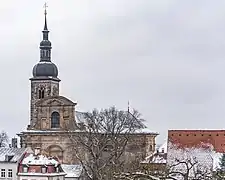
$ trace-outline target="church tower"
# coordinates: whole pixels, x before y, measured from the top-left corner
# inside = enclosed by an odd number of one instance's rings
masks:
[[[27,129],[32,129],[34,128],[36,123],[37,123],[37,111],[36,102],[40,100],[41,99],[51,96],[59,96],[59,84],[60,80],[58,77],[58,69],[56,65],[51,61],[51,43],[49,40],[49,32],[47,26],[47,13],[45,8],[45,15],[44,30],[42,31],[43,35],[43,39],[40,43],[40,60],[33,68],[33,76],[34,77],[30,78],[31,83],[31,87],[30,114],[30,124]]]

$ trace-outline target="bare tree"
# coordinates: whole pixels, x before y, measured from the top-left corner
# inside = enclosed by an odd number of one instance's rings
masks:
[[[119,179],[130,180],[179,180],[212,180],[213,178],[212,169],[208,167],[210,166],[204,164],[197,159],[197,157],[192,157],[194,158],[190,158],[182,159],[176,158],[174,163],[157,169],[153,168],[152,167],[153,164],[149,164],[148,168],[144,167],[144,168],[140,165],[136,165],[137,169],[129,173],[122,173],[117,175],[118,180]]]
[[[73,142],[75,155],[83,167],[85,173],[90,180],[94,180],[113,179],[115,174],[124,170],[125,159],[124,157],[127,145],[130,138],[131,134],[140,129],[144,128],[143,119],[140,119],[140,114],[135,109],[131,112],[125,111],[119,111],[114,107],[110,107],[112,108],[101,110],[102,111],[94,110],[89,113],[85,113],[83,118],[85,122],[80,122],[78,125],[79,133],[75,134],[75,136],[72,132],[70,138]]]
[[[0,134],[0,147],[7,147],[9,142],[9,139],[7,133],[4,131],[3,130]]]
[[[176,180],[191,180],[189,179],[196,180],[203,180],[201,179],[207,180],[212,179],[212,168],[208,168],[208,165],[202,164],[202,163],[198,161],[197,157],[191,157],[193,158],[189,158],[181,160],[177,158],[176,159],[174,164],[168,166],[167,172],[166,174],[166,178]]]

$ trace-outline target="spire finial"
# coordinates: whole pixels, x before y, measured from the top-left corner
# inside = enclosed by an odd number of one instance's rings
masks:
[[[47,7],[48,7],[46,2],[45,2],[44,6],[45,12],[44,10],[45,20],[44,30],[48,30],[47,27],[47,16],[46,18],[47,14]]]
[[[128,113],[130,109],[130,104],[128,100]]]

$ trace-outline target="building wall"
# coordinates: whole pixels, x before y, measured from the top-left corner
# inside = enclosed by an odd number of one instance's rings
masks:
[[[16,180],[17,180],[17,163],[12,163],[0,162],[0,179]],[[8,170],[11,169],[12,169],[12,178],[8,177]],[[1,170],[4,169],[5,169],[5,178],[3,177],[1,177]]]
[[[63,176],[55,176],[53,177],[49,177],[49,179],[47,180],[64,180],[66,178]]]
[[[81,180],[79,178],[73,177],[65,177],[65,180]]]
[[[73,164],[78,163],[78,161],[73,154],[74,152],[73,148],[79,147],[73,142],[75,141],[71,141],[70,137],[67,133],[63,133],[50,131],[49,133],[40,131],[39,133],[26,133],[22,136],[21,137],[22,141],[21,142],[23,147],[30,147],[34,150],[37,146],[41,148],[41,153],[46,154],[52,156],[57,156],[59,159],[61,163],[69,164]],[[147,156],[146,155],[154,151],[155,149],[155,139],[156,135],[140,134],[133,134],[135,135],[131,135],[131,139],[128,143],[126,150],[127,153],[135,155],[134,159],[137,156],[143,159]],[[149,146],[153,147],[152,151],[149,151]]]
[[[189,165],[194,164],[188,172],[189,172],[189,177],[195,176],[197,172],[202,175],[206,175],[211,176],[214,169],[214,157],[215,152],[225,153],[225,130],[169,130],[168,132],[167,161],[167,165],[173,165],[173,171],[182,172],[187,173],[187,168],[192,166]],[[200,170],[199,173],[196,169]],[[178,163],[182,161],[184,163]],[[204,169],[204,172],[201,170]]]
[[[58,157],[60,162],[63,163],[69,163],[73,162],[74,157],[72,153],[71,142],[71,141],[68,135],[63,133],[55,132],[45,133],[44,135],[40,130],[40,133],[26,134],[22,137],[23,141],[22,142],[22,146],[30,147],[34,150],[36,147],[40,147],[42,155],[43,154],[45,154],[50,156],[54,156]]]
[[[38,180],[48,180],[48,177],[42,176],[20,176],[19,174],[18,179],[19,180],[35,180],[33,179]]]
[[[48,176],[50,177],[46,176],[39,176],[31,175],[23,176],[19,175],[18,178],[18,180],[64,180],[64,176]]]
[[[44,97],[53,96],[58,96],[59,94],[59,82],[51,80],[31,80],[31,92],[30,109],[30,126],[31,128],[36,124],[38,119],[37,118],[38,113],[37,111],[36,102],[40,100],[39,97],[39,90],[42,89],[44,90]]]
[[[57,129],[62,129],[66,130],[72,128],[70,127],[74,128],[75,116],[75,104],[66,98],[61,96],[56,96],[58,97],[53,97],[44,99],[36,103],[37,109],[37,117],[38,121],[37,124],[34,129],[39,130],[51,130],[51,116],[53,112],[58,112],[60,116],[60,127]]]
[[[225,130],[169,130],[168,133],[168,141],[169,141],[178,145],[178,146],[185,147],[189,147],[198,146],[202,144],[203,143],[208,144],[212,144],[212,147],[213,145],[215,151],[223,153],[225,152]]]

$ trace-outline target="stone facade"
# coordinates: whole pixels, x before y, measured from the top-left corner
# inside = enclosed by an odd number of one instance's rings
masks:
[[[30,122],[31,127],[33,127],[37,121],[37,117],[38,113],[37,112],[38,108],[36,106],[36,102],[45,97],[54,96],[58,96],[59,94],[59,80],[57,79],[53,79],[49,78],[40,80],[42,79],[31,78],[31,92],[30,109]]]
[[[74,159],[73,151],[74,145],[69,136],[68,130],[74,131],[74,135],[76,135],[76,120],[80,118],[82,114],[81,112],[76,112],[75,109],[76,103],[63,96],[60,96],[59,85],[60,79],[58,79],[58,70],[56,65],[51,62],[51,43],[48,39],[48,33],[46,20],[43,33],[43,39],[40,44],[40,62],[35,65],[33,69],[33,77],[30,78],[31,84],[30,116],[30,123],[27,128],[27,130],[18,134],[21,139],[21,147],[31,147],[33,150],[38,147],[41,148],[42,153],[52,156],[57,156],[61,162],[67,164],[76,163],[77,159]],[[125,151],[135,154],[137,154],[144,158],[149,154],[155,150],[155,137],[159,134],[150,132],[150,133],[131,134],[131,139]]]
[[[72,142],[68,132],[61,130],[29,130],[20,134],[22,147],[30,147],[34,150],[37,146],[41,148],[41,153],[51,156],[55,156],[59,158],[60,162],[66,164],[73,164],[78,162],[76,158],[75,157],[73,149],[75,147],[76,149],[76,146],[73,140]],[[151,154],[154,150],[152,151],[149,150],[149,144],[148,140],[150,139],[151,145],[150,143],[151,148],[155,149],[155,140],[156,134],[132,134],[128,143],[126,150],[126,153],[130,159],[132,156],[133,158],[138,157],[143,160],[147,155]],[[80,132],[74,132],[74,137],[78,133]]]

